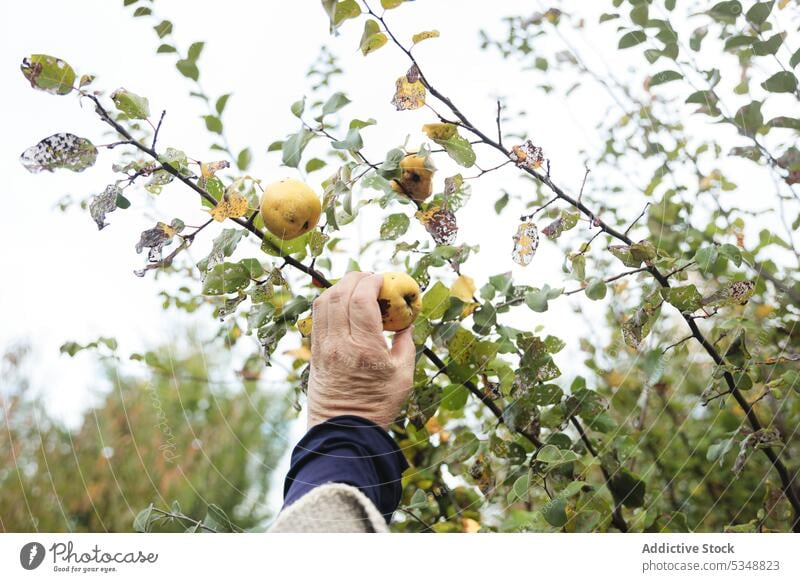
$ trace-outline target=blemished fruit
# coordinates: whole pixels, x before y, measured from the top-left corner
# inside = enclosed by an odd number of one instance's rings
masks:
[[[432,179],[434,171],[428,158],[420,156],[416,154],[411,154],[404,157],[400,163],[400,178],[391,181],[392,189],[399,193],[405,194],[417,202],[421,202],[428,198],[432,193]]]
[[[383,280],[378,299],[384,330],[389,331],[400,331],[407,328],[414,322],[422,307],[420,287],[414,279],[406,273],[396,272],[388,272],[383,274]]]
[[[321,203],[319,198],[312,188],[302,181],[294,179],[286,179],[269,185],[265,190],[261,198],[260,213],[266,227],[271,233],[283,240],[294,239],[311,230],[317,225],[321,214]]]

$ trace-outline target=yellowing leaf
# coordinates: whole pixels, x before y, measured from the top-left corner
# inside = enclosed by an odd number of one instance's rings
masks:
[[[423,125],[422,129],[428,138],[435,140],[447,140],[453,137],[457,133],[457,129],[456,125],[447,123],[432,123]]]
[[[380,29],[379,24],[374,20],[370,19],[365,22],[365,24],[360,44],[360,48],[364,56],[365,56],[384,46],[388,42],[388,38]]]
[[[404,0],[381,0],[381,6],[386,10],[394,9],[398,7],[402,4]]]
[[[471,277],[464,275],[460,275],[451,286],[450,290],[450,294],[455,297],[466,303],[469,303],[473,301],[473,296],[476,290],[476,286],[474,281]]]
[[[412,35],[412,43],[416,44],[424,40],[432,38],[437,38],[441,35],[438,30],[432,30],[428,31],[425,31]]]
[[[228,218],[238,218],[247,214],[249,210],[247,199],[242,194],[235,190],[228,189],[223,196],[223,198],[210,212],[213,219],[218,222],[222,222]]]
[[[523,144],[512,147],[511,158],[518,165],[534,170],[540,168],[544,161],[543,149],[530,141],[532,140],[527,140]]]
[[[311,352],[309,348],[305,345],[301,345],[300,347],[290,350],[285,351],[284,353],[298,360],[307,361],[311,360]]]
[[[539,241],[538,231],[536,225],[531,222],[524,222],[519,225],[513,238],[514,244],[512,255],[513,260],[519,265],[526,266],[530,263],[538,247]]]
[[[418,109],[425,105],[426,90],[423,84],[418,78],[413,81],[409,81],[408,76],[405,75],[397,79],[395,94],[391,102],[398,111]]]
[[[206,180],[212,176],[214,176],[217,171],[228,168],[231,164],[227,161],[223,160],[222,161],[206,162],[201,162],[200,166],[201,168],[201,173],[203,180]]]
[[[470,518],[463,518],[462,523],[463,533],[477,533],[481,527],[480,523]]]
[[[312,316],[308,316],[297,321],[297,325],[298,329],[303,337],[310,337],[312,330]]]

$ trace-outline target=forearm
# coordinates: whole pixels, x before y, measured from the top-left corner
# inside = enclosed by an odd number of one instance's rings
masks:
[[[354,416],[339,416],[312,427],[294,449],[284,488],[284,507],[290,505],[317,486],[327,483],[345,483],[356,487],[368,497],[384,516],[389,521],[400,500],[402,492],[400,480],[403,472],[408,466],[404,457],[387,432],[370,421]]]

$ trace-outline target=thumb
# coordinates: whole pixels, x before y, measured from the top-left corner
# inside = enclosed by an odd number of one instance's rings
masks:
[[[416,352],[416,348],[412,338],[412,333],[415,326],[412,325],[405,329],[394,334],[392,341],[392,346],[391,353],[396,365],[401,366],[408,366],[413,368]]]

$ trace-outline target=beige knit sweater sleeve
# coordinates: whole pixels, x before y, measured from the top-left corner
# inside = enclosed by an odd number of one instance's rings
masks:
[[[371,501],[356,488],[346,484],[332,483],[315,488],[280,513],[267,532],[272,533],[385,533],[389,531],[383,516]]]

